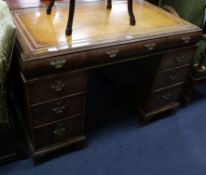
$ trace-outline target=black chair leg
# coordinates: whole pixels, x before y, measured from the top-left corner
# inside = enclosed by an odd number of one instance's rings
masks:
[[[75,0],[70,0],[69,13],[67,24],[65,34],[67,35],[71,35],[72,33],[73,21],[75,9]]]
[[[51,12],[53,6],[55,2],[55,0],[50,0],[49,4],[47,8],[47,10],[46,10],[48,15],[52,13]]]
[[[201,72],[205,71],[205,65],[204,65],[206,58],[206,47],[204,51],[203,52],[202,54],[201,52],[201,55],[198,65],[196,69],[197,71]]]
[[[107,0],[107,9],[111,9],[112,7],[112,5],[111,0]]]
[[[66,35],[72,35],[73,22],[75,9],[75,0],[70,0],[69,12],[67,24],[65,32]],[[130,19],[130,25],[135,25],[136,22],[135,19],[133,12],[133,0],[128,0],[128,11]],[[48,15],[51,14],[51,11],[54,4],[55,0],[50,0],[50,2],[47,8],[47,13]],[[107,0],[107,8],[110,9],[112,8],[111,0]]]
[[[133,27],[136,23],[133,11],[133,0],[128,0],[128,11],[130,19],[130,25],[133,25]]]

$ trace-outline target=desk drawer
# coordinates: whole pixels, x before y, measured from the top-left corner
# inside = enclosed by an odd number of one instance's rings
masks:
[[[119,46],[114,46],[116,47],[100,48],[96,50],[88,51],[88,59],[89,57],[87,64],[90,66],[94,65],[107,63],[110,62],[119,60],[120,58],[124,58],[127,53],[128,55],[128,51],[131,50],[131,53],[129,54],[132,54],[132,52],[135,52],[130,48]]]
[[[33,104],[49,100],[54,98],[58,98],[61,97],[75,93],[77,93],[85,90],[85,73],[83,72],[77,72],[79,73],[74,73],[66,74],[65,76],[61,77],[55,76],[51,78],[38,80],[28,84],[28,88],[29,94],[30,104]]]
[[[155,51],[156,50],[160,50],[164,46],[161,40],[157,39],[153,39],[152,41],[144,41],[131,43],[125,46],[126,45],[120,45],[109,47],[104,48],[100,48],[95,50],[88,51],[88,59],[87,63],[90,67],[91,66],[99,64],[109,63],[121,60],[122,59],[126,59],[139,56],[140,55],[146,55],[151,53]]]
[[[182,89],[182,85],[179,85],[174,87],[168,88],[164,90],[157,91],[153,93],[151,100],[148,107],[148,110],[153,110],[157,108],[171,103],[176,102],[179,100],[179,97],[181,93]]]
[[[165,70],[181,66],[186,65],[192,64],[191,63],[191,62],[195,49],[194,47],[192,48],[181,50],[177,49],[176,51],[174,50],[173,52],[165,54],[163,56],[160,69],[163,70]]]
[[[182,68],[172,70],[172,71],[163,72],[159,74],[158,79],[155,86],[155,89],[166,87],[170,85],[182,82],[184,82],[188,75],[190,68],[191,67],[187,66]]]
[[[35,146],[37,149],[41,148],[46,147],[59,142],[64,141],[67,139],[73,138],[76,137],[81,136],[83,135],[84,121],[83,117],[76,117],[68,119],[67,120],[50,125],[39,128],[34,131],[35,142]]]
[[[83,112],[84,95],[83,94],[81,95],[73,96],[69,98],[59,100],[43,104],[39,105],[34,105],[36,106],[31,107],[32,117],[33,122],[33,126],[36,126],[50,122],[54,122],[55,121],[60,120],[71,115],[80,114],[84,113]]]

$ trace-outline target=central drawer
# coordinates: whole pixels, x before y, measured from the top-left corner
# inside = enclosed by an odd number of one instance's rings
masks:
[[[28,86],[28,91],[30,103],[31,105],[52,99],[61,97],[75,93],[81,92],[85,90],[85,73],[83,72],[79,72],[77,73],[68,73],[61,77],[58,75],[51,78],[44,78],[39,80],[33,81],[28,83],[27,88]]]
[[[82,114],[83,112],[84,94],[80,95],[78,95],[63,99],[58,100],[43,104],[39,105],[34,105],[36,106],[31,107],[32,118],[33,122],[33,126],[37,126],[43,124],[60,120],[71,115]]]
[[[39,128],[34,130],[35,146],[37,149],[46,147],[59,142],[64,141],[67,139],[71,139],[75,137],[81,136],[83,135],[84,125],[84,118],[81,116],[77,117],[74,117],[57,123],[42,127]]]

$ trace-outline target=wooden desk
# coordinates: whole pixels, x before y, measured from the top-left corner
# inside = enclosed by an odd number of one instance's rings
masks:
[[[125,7],[128,3],[116,1],[113,5],[113,9],[110,11],[106,10],[104,3],[100,2],[92,3],[82,2],[77,5],[76,14],[74,21],[74,34],[70,37],[66,37],[64,31],[67,18],[67,3],[59,3],[58,7],[54,8],[51,16],[46,16],[46,9],[42,7],[37,8],[13,9],[12,14],[18,29],[17,44],[17,50],[13,66],[13,77],[12,82],[16,81],[21,86],[11,86],[16,95],[12,95],[13,99],[23,101],[24,105],[19,107],[24,113],[25,124],[33,155],[35,161],[48,154],[69,145],[75,145],[81,143],[85,140],[84,126],[85,114],[84,116],[86,97],[86,79],[88,70],[96,68],[105,67],[103,72],[108,75],[111,79],[136,107],[140,113],[141,119],[146,121],[152,119],[154,115],[164,111],[176,108],[179,104],[179,99],[182,93],[186,89],[185,83],[190,68],[190,64],[195,47],[195,45],[201,36],[201,30],[197,27],[170,14],[146,2],[142,3],[134,3],[134,10],[137,21],[136,26],[132,26],[128,25],[128,15]],[[24,96],[21,95],[21,90]]]

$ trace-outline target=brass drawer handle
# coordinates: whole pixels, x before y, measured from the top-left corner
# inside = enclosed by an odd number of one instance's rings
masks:
[[[57,114],[59,114],[63,113],[66,107],[65,105],[60,105],[62,106],[57,106],[52,108],[52,111]]]
[[[169,75],[169,79],[173,81],[177,79],[177,74],[171,74],[173,75]]]
[[[156,43],[148,43],[144,45],[147,49],[147,50],[151,51],[154,50],[154,49],[156,45]]]
[[[187,44],[188,43],[190,42],[191,38],[191,36],[186,36],[181,38],[183,42]]]
[[[59,140],[64,139],[66,132],[67,128],[65,124],[66,123],[58,123],[55,127],[53,131],[54,137],[53,136],[54,141],[55,141]]]
[[[63,90],[65,86],[65,84],[60,80],[55,82],[57,83],[53,85],[52,84],[51,88],[58,92]]]
[[[111,58],[112,58],[116,57],[119,52],[119,50],[117,49],[111,49],[113,50],[105,51],[105,53]]]
[[[66,127],[61,127],[56,129],[53,131],[53,135],[54,134],[59,137],[63,136],[66,130]]]
[[[59,69],[63,67],[65,65],[66,61],[67,60],[56,60],[58,61],[53,61],[49,64],[52,66],[57,69]]]
[[[184,57],[185,56],[176,56],[175,59],[178,63],[181,63],[183,61]]]
[[[165,100],[169,100],[171,98],[172,94],[170,93],[164,95],[161,97]]]

